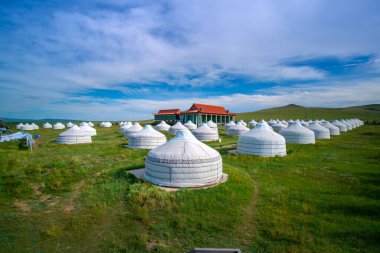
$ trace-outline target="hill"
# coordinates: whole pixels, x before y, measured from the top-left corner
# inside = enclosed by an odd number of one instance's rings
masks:
[[[323,119],[330,120],[340,118],[358,118],[365,121],[380,121],[380,104],[375,104],[359,106],[355,106],[343,108],[331,108],[309,107],[304,107],[299,105],[291,104],[286,106],[267,109],[251,112],[240,113],[236,116],[238,120],[242,119],[248,121],[253,119],[258,120],[263,119],[267,120],[280,118],[279,119]]]

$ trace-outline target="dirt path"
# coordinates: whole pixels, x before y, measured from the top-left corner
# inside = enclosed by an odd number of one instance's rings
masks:
[[[259,198],[259,189],[257,183],[257,182],[252,179],[252,183],[254,186],[254,190],[253,195],[251,201],[247,207],[245,211],[246,214],[243,221],[240,225],[239,230],[241,234],[242,244],[246,249],[251,248],[251,247],[256,235],[256,230],[257,226],[256,221],[256,211],[257,205]]]
[[[85,183],[85,181],[80,181],[80,182],[74,185],[72,194],[71,195],[63,207],[64,211],[69,212],[74,210],[74,203],[77,198],[80,194],[81,189]]]

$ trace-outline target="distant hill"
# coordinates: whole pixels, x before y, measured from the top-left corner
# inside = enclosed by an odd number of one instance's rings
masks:
[[[290,104],[286,106],[267,109],[251,112],[240,113],[236,116],[238,120],[242,119],[248,121],[253,119],[258,120],[263,119],[267,120],[272,119],[308,119],[322,119],[322,118],[327,120],[347,118],[357,118],[361,119],[365,121],[374,121],[372,120],[380,121],[380,104],[375,104],[359,106],[355,106],[343,108],[329,108],[309,107],[305,107],[298,105]]]

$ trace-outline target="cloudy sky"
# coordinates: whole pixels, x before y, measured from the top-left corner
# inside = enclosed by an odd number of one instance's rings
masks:
[[[117,0],[99,1],[78,0],[62,1],[39,1],[3,0],[0,7],[0,117],[25,118],[63,118],[97,120],[131,120],[151,118],[158,109],[171,108],[188,109],[194,101],[222,105],[235,112],[250,111],[293,103],[309,106],[340,107],[380,102],[380,2],[376,0],[286,0],[225,0],[121,1]]]

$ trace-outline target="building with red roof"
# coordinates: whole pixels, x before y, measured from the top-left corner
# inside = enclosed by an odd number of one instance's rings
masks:
[[[162,110],[159,110],[159,112],[155,114],[154,115],[155,120],[160,121],[162,120],[167,121],[178,121],[180,118],[180,113],[181,113],[180,109],[166,109]]]
[[[219,124],[223,124],[235,119],[236,114],[232,113],[227,110],[222,106],[203,104],[195,103],[186,111],[182,111],[182,112],[178,109],[160,110],[158,113],[154,114],[155,120],[176,121],[180,121],[185,124],[189,120],[198,125],[198,126],[211,120],[215,123]]]

